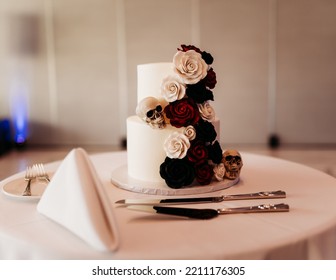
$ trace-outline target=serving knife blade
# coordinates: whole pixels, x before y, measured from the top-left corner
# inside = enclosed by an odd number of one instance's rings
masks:
[[[234,200],[260,199],[268,199],[285,198],[287,194],[283,191],[279,190],[277,191],[264,191],[253,193],[241,194],[227,195],[217,196],[203,197],[181,198],[157,199],[127,199],[116,201],[117,204],[132,205],[148,205],[171,204],[179,204],[202,203],[206,203],[227,201]]]
[[[254,213],[279,212],[289,212],[289,204],[279,203],[281,204],[263,204],[254,206],[240,207],[231,208],[209,209],[186,208],[174,207],[157,206],[139,205],[131,205],[127,206],[128,209],[153,213],[172,215],[186,217],[196,219],[210,219],[218,216],[222,214]]]

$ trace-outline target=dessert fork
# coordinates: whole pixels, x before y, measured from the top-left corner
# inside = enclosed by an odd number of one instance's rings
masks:
[[[31,186],[31,181],[36,178],[34,171],[32,167],[28,167],[26,168],[25,181],[27,181],[28,182],[26,187],[22,195],[25,196],[31,196],[31,191],[30,184]]]
[[[44,168],[43,164],[39,163],[41,164],[34,164],[33,167],[34,168],[36,172],[36,176],[38,179],[45,180],[48,182],[50,182],[50,179],[47,173]]]

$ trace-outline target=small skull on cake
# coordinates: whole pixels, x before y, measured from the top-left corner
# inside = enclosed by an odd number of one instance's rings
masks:
[[[136,109],[136,114],[145,122],[151,127],[154,128],[161,129],[165,128],[166,124],[165,119],[163,112],[163,106],[159,100],[157,98],[153,97],[146,97],[140,101]]]
[[[240,176],[240,172],[243,165],[242,157],[241,157],[240,153],[236,150],[228,150],[223,153],[223,157],[222,161],[224,165],[225,169],[225,177],[231,180],[238,178]]]

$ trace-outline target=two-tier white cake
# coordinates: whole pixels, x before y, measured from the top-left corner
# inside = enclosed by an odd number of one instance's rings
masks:
[[[214,99],[213,90],[216,84],[216,74],[211,66],[213,59],[211,55],[193,46],[181,45],[174,57],[172,63],[157,63],[138,65],[137,72],[137,97],[138,105],[136,109],[136,115],[130,116],[127,120],[127,172],[129,177],[141,182],[147,182],[163,184],[168,188],[176,189],[208,185],[215,181],[224,181],[226,172],[223,155],[219,139],[219,120],[215,117],[215,113],[211,103]],[[239,176],[240,168],[236,178],[228,178],[236,182]]]

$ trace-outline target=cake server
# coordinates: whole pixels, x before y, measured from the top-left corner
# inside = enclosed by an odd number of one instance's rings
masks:
[[[182,198],[156,199],[127,199],[116,201],[117,204],[132,205],[134,204],[139,205],[146,205],[169,204],[182,204],[197,203],[218,202],[234,200],[260,199],[266,199],[285,198],[287,194],[283,191],[280,190],[276,191],[265,191],[253,193],[241,194],[228,195],[216,196],[204,197]]]
[[[131,210],[142,211],[152,213],[165,214],[186,217],[196,219],[210,219],[222,214],[254,213],[277,212],[289,212],[289,205],[282,203],[280,204],[265,204],[253,206],[241,207],[230,208],[210,209],[183,208],[175,207],[156,206],[140,205],[131,205],[126,207]]]

